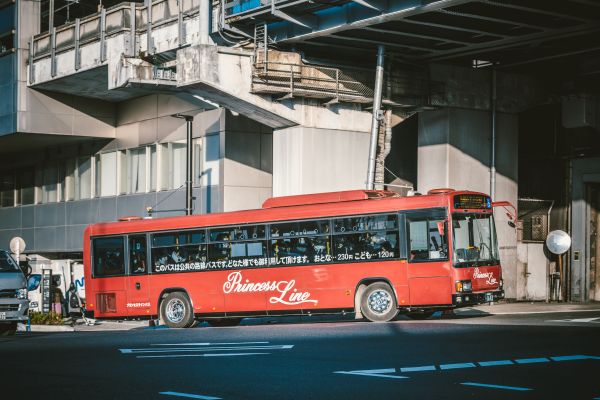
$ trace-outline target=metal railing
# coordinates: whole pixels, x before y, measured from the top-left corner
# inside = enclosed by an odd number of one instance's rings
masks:
[[[53,28],[49,31],[32,37],[29,44],[30,54],[30,68],[33,68],[33,63],[41,58],[52,57],[52,77],[56,74],[55,58],[58,53],[75,50],[75,70],[80,64],[80,47],[87,44],[100,41],[99,58],[100,62],[106,61],[106,41],[109,37],[127,32],[131,35],[127,55],[134,56],[138,48],[137,37],[143,33],[147,33],[148,40],[147,45],[148,53],[153,54],[152,35],[152,30],[158,27],[178,21],[180,26],[179,33],[179,45],[184,44],[184,31],[181,26],[184,18],[190,18],[199,13],[200,0],[155,0],[148,6],[138,3],[123,3],[76,20],[72,23]]]
[[[255,63],[253,68],[252,93],[281,94],[291,97],[297,96],[302,97],[325,98],[337,99],[341,101],[368,103],[373,97],[373,90],[370,86],[349,73],[336,68],[267,61]]]

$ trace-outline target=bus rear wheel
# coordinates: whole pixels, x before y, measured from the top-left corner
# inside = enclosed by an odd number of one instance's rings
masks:
[[[161,303],[160,309],[161,311],[161,318],[168,327],[172,328],[187,328],[192,326],[195,321],[191,303],[187,295],[181,292],[172,292],[167,295],[165,299]]]
[[[396,299],[393,291],[388,284],[381,282],[376,282],[366,287],[361,297],[360,306],[362,314],[371,322],[386,322],[391,320],[398,314]]]

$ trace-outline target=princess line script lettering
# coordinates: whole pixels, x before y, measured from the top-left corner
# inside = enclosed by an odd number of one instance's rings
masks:
[[[279,294],[270,297],[269,301],[272,305],[278,303],[288,305],[297,305],[305,303],[310,303],[317,304],[318,300],[309,299],[311,292],[301,292],[294,288],[295,284],[295,280],[289,280],[258,282],[252,282],[248,279],[243,279],[242,274],[240,271],[229,274],[227,280],[222,287],[225,294],[238,293],[263,292],[275,292]]]
[[[473,278],[478,279],[486,279],[486,284],[491,285],[493,285],[497,283],[497,279],[494,277],[492,272],[488,272],[484,273],[480,272],[479,268],[474,268]]]

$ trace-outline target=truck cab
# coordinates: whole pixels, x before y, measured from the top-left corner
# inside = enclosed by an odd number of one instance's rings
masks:
[[[28,282],[23,272],[17,263],[8,252],[4,250],[0,250],[0,336],[6,336],[15,334],[17,327],[17,323],[28,321],[28,316],[29,303],[28,296]]]

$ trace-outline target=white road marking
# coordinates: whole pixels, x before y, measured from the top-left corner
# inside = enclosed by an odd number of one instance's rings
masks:
[[[201,395],[184,393],[176,392],[168,391],[170,392],[159,392],[159,394],[164,395],[171,396],[188,398],[206,400],[220,400],[222,399],[218,397]]]
[[[267,344],[270,342],[264,341],[258,341],[256,342],[240,342],[218,343],[207,343],[209,342],[201,343],[183,343],[161,344],[152,344],[149,346],[201,346],[224,345],[237,345],[260,344]]]
[[[259,355],[272,354],[270,353],[219,353],[217,354],[191,354],[169,355],[165,355],[143,356],[136,356],[136,358],[172,358],[193,357],[223,357],[242,356],[255,355]]]
[[[590,312],[600,312],[600,309],[576,310],[559,310],[537,311],[530,311],[508,312],[496,312],[492,310],[487,311],[483,310],[478,310],[488,312],[492,315],[517,315],[540,314],[544,314],[565,313],[569,313]],[[454,310],[459,312],[456,314],[467,313],[470,311],[479,311],[474,309],[466,310]]]
[[[593,318],[584,318],[574,319],[554,320],[550,320],[546,322],[565,322],[584,323],[596,323],[596,324],[600,323],[600,317],[595,317]]]
[[[368,376],[385,378],[400,379],[409,378],[405,376],[393,375],[387,375],[392,374],[397,371],[393,368],[388,369],[381,369],[365,370],[343,371],[336,371],[333,373],[342,374]]]
[[[533,358],[524,358],[512,360],[506,360],[484,361],[474,363],[472,362],[455,363],[451,364],[431,365],[404,367],[397,369],[393,368],[366,370],[344,371],[335,371],[332,373],[340,374],[344,374],[368,376],[386,378],[410,378],[406,376],[390,375],[399,372],[403,373],[412,372],[420,372],[441,371],[472,368],[530,364],[556,362],[586,360],[600,360],[600,356],[578,355],[568,355],[564,356],[541,357]]]
[[[120,353],[127,354],[152,353],[161,353],[184,352],[198,352],[221,351],[257,350],[282,350],[294,348],[294,345],[267,345],[265,346],[247,346],[225,347],[214,347],[204,346],[181,348],[151,348],[129,349],[119,349]]]

